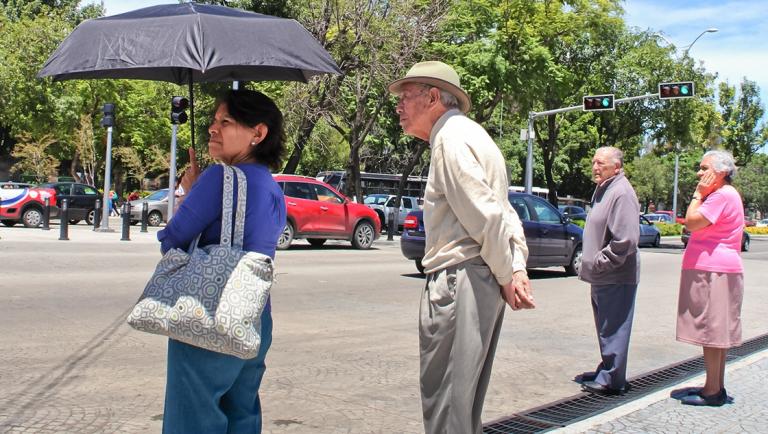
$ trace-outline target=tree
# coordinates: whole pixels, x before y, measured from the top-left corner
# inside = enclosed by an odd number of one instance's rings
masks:
[[[740,169],[734,179],[734,185],[742,195],[744,204],[747,207],[761,212],[764,217],[768,211],[768,154],[754,154],[750,162]]]
[[[740,84],[739,94],[737,100],[735,87],[729,86],[727,82],[719,84],[719,104],[721,108],[722,124],[719,130],[723,147],[731,151],[739,165],[748,164],[755,153],[768,143],[768,124],[761,120],[766,110],[760,100],[760,90],[756,82],[745,79]]]
[[[49,177],[56,175],[59,163],[57,159],[46,152],[49,147],[56,142],[52,135],[44,135],[38,139],[34,138],[31,134],[24,132],[18,136],[18,143],[11,155],[20,161],[12,167],[12,172],[33,177],[35,182],[43,182],[47,181]]]
[[[70,175],[78,182],[94,185],[95,181],[95,175],[96,159],[97,155],[95,145],[92,118],[89,114],[81,115],[79,128],[76,130],[74,143],[75,149],[70,171]]]

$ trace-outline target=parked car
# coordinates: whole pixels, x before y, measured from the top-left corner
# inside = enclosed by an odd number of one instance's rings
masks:
[[[35,187],[31,184],[26,183],[6,182],[0,183],[0,219],[3,225],[10,227],[22,222],[25,227],[32,228],[42,225],[44,213],[45,197],[49,198],[49,204],[55,205],[56,199],[56,193],[53,189],[42,187]],[[56,217],[57,211],[54,205],[51,210],[51,217]]]
[[[397,211],[395,205],[396,195],[378,194],[373,194],[365,197],[363,204],[376,211],[383,229],[388,226],[390,213]],[[406,217],[410,212],[421,209],[420,204],[420,198],[409,196],[402,196],[397,221],[398,228],[403,226]]]
[[[659,210],[655,211],[655,214],[664,214],[668,215],[671,220],[673,217],[675,222],[680,224],[684,224],[685,220],[683,217],[677,216],[679,217],[674,217],[673,215],[673,211],[669,210]]]
[[[553,206],[542,198],[524,193],[510,192],[507,197],[522,221],[529,253],[527,264],[528,268],[532,268],[556,266],[564,266],[567,275],[577,275],[581,267],[582,251],[582,238],[583,230],[578,226],[572,223]],[[418,270],[423,273],[424,269],[421,261],[424,255],[425,241],[425,233],[422,210],[411,212],[406,218],[403,233],[401,237],[401,251],[407,259],[414,260]]]
[[[573,220],[586,220],[587,214],[584,208],[578,206],[568,205],[559,205],[558,208],[563,215]]]
[[[674,222],[671,215],[660,213],[649,213],[641,215],[654,224],[659,223],[673,224]]]
[[[95,202],[102,197],[96,188],[92,186],[84,184],[72,182],[55,182],[42,184],[39,187],[50,188],[56,191],[56,208],[61,209],[64,198],[68,200],[68,216],[70,224],[75,224],[84,219],[88,225],[93,225],[95,213]]]
[[[750,243],[751,239],[749,233],[744,230],[742,235],[741,250],[743,252],[749,251]],[[684,226],[681,237],[681,241],[684,243],[684,248],[687,247],[687,244],[690,238],[690,232]]]
[[[336,239],[349,240],[356,249],[369,249],[381,230],[380,220],[375,211],[362,204],[355,203],[329,185],[313,178],[291,175],[275,175],[274,177],[281,187],[285,195],[287,210],[287,223],[279,240],[277,248],[283,250],[288,248],[293,240],[299,238],[306,238],[312,246],[318,247],[323,245],[327,239]]]
[[[768,227],[768,219],[762,219],[757,222],[755,226],[758,227]]]
[[[162,189],[153,192],[144,198],[135,200],[129,202],[131,206],[131,224],[134,225],[140,222],[142,217],[143,202],[147,201],[148,207],[147,225],[152,226],[158,226],[162,223],[167,221],[168,197],[168,189]]]
[[[661,236],[659,231],[654,224],[645,217],[641,215],[639,218],[640,230],[640,234],[639,245],[649,245],[653,247],[660,247],[660,240]]]

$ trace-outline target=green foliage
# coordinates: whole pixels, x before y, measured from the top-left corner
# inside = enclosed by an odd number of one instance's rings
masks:
[[[747,164],[756,152],[768,143],[768,125],[761,119],[765,113],[765,109],[760,99],[760,90],[756,82],[745,79],[741,82],[738,98],[736,96],[736,89],[725,83],[720,83],[719,90],[719,106],[721,107],[722,125],[719,130],[723,141],[723,147],[731,151],[739,164]]]
[[[45,182],[50,177],[55,175],[59,164],[58,160],[46,152],[48,147],[57,141],[50,135],[44,135],[39,138],[35,138],[28,133],[21,133],[19,136],[19,142],[11,155],[20,161],[11,169],[16,173],[23,175],[28,179],[34,179],[35,182]]]
[[[764,154],[756,154],[747,165],[739,170],[734,180],[734,185],[742,195],[744,204],[748,208],[759,210],[765,215],[768,211],[768,155]]]
[[[678,236],[682,234],[683,225],[677,223],[673,224],[665,223],[654,223],[659,231],[661,236]]]

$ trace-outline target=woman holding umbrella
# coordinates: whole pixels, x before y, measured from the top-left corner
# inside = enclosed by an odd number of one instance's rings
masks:
[[[258,390],[265,370],[265,357],[271,343],[272,324],[270,303],[268,301],[261,318],[261,344],[259,353],[255,358],[247,360],[211,351],[169,339],[167,379],[163,428],[163,433],[222,433],[261,432],[261,408]],[[219,99],[215,116],[209,127],[209,153],[214,160],[240,168],[247,175],[247,193],[243,250],[257,252],[274,258],[277,242],[286,222],[286,207],[281,189],[273,179],[269,169],[279,169],[285,149],[282,114],[273,101],[258,91],[240,90],[229,92]],[[213,165],[200,174],[193,150],[190,150],[191,166],[182,181],[185,194],[177,211],[164,230],[157,233],[163,253],[172,248],[186,249],[195,237],[200,234],[199,246],[218,244],[220,240],[224,169],[221,165]]]

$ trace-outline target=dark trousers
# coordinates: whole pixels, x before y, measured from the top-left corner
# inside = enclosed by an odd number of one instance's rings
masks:
[[[595,323],[601,355],[601,362],[598,375],[595,381],[612,389],[622,389],[626,384],[626,376],[628,351],[633,318],[637,284],[615,284],[611,285],[591,285],[591,297]]]

